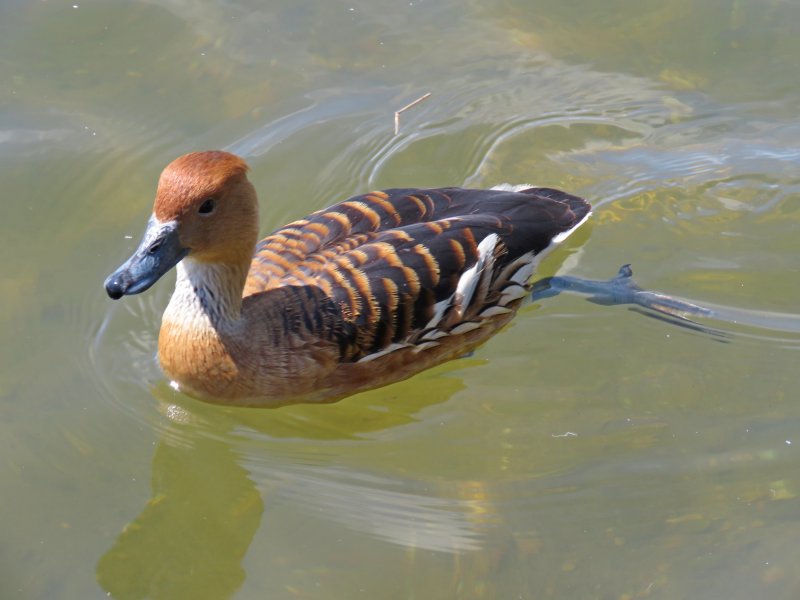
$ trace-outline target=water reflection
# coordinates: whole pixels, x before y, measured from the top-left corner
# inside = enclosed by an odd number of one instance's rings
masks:
[[[97,579],[101,586],[115,598],[227,598],[244,582],[245,572],[240,564],[259,526],[264,508],[261,497],[245,469],[238,465],[232,448],[225,443],[206,437],[197,437],[190,446],[160,442],[153,457],[152,496],[140,515],[124,529],[111,549],[97,563]]]
[[[454,569],[469,566],[457,579],[483,578],[497,561],[495,552],[506,552],[514,545],[492,502],[490,489],[479,481],[417,481],[401,476],[371,474],[368,468],[337,467],[338,451],[324,442],[369,443],[369,432],[398,423],[389,410],[376,411],[374,420],[363,418],[365,406],[381,402],[378,395],[362,394],[363,400],[328,424],[321,418],[311,420],[302,408],[282,419],[284,411],[223,410],[177,395],[165,384],[153,389],[164,419],[152,463],[152,494],[139,516],[124,528],[113,545],[97,562],[97,580],[115,598],[176,598],[229,597],[246,579],[242,561],[266,512],[291,507],[292,514],[339,524],[348,530],[412,550],[408,558],[413,564],[415,552],[442,552],[455,557]],[[448,386],[428,386],[417,407],[443,402],[464,385],[456,378],[440,377]],[[400,389],[395,392],[407,398],[414,396]],[[415,410],[406,402],[402,412]],[[280,555],[284,550],[275,547],[271,552]],[[354,425],[350,418],[361,415]],[[263,536],[270,538],[269,526]]]

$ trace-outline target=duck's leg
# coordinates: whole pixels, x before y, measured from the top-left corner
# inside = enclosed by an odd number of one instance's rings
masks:
[[[661,293],[644,290],[633,281],[631,265],[627,264],[621,267],[615,277],[607,280],[592,280],[566,276],[554,276],[537,281],[533,286],[531,297],[534,301],[566,292],[587,295],[589,301],[604,305],[632,304],[647,309],[643,314],[696,330],[718,336],[723,333],[691,321],[690,317],[716,318],[716,312],[688,301],[666,295]]]

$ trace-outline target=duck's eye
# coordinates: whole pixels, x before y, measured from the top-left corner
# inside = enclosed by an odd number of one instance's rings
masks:
[[[209,215],[214,211],[215,207],[215,199],[211,198],[208,198],[201,204],[198,210],[198,213],[204,215]]]

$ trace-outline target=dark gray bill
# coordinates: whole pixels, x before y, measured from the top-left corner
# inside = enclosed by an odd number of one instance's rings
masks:
[[[137,294],[146,290],[188,254],[188,249],[181,248],[176,222],[160,223],[151,217],[139,247],[128,260],[105,280],[105,289],[110,298],[118,299],[125,295]]]

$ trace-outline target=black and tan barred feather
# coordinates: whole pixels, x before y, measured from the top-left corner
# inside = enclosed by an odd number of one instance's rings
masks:
[[[482,326],[483,321],[515,310],[527,290],[535,259],[557,238],[571,231],[589,215],[590,205],[581,198],[550,188],[531,188],[520,191],[449,189],[393,189],[356,196],[280,228],[258,243],[244,296],[282,288],[293,297],[286,317],[296,321],[288,329],[300,328],[339,344],[342,362],[369,361],[396,349],[413,346],[419,349],[435,347],[444,336],[458,335]]]

